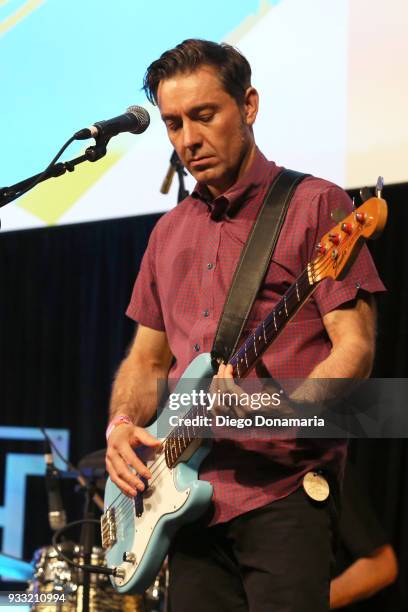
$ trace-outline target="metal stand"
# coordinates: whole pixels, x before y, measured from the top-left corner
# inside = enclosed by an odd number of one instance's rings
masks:
[[[80,543],[82,547],[82,553],[83,563],[87,565],[91,564],[93,547],[95,542],[95,534],[94,525],[89,522],[84,524],[81,530],[81,534]],[[85,492],[84,519],[95,519],[94,506],[92,502],[92,499],[95,493],[95,487],[92,482],[88,482],[83,488]],[[82,572],[83,576],[82,605],[82,612],[89,612],[90,592],[90,580],[91,576],[88,571]]]
[[[189,195],[189,191],[185,189],[185,185],[184,178],[187,174],[182,163],[181,162],[178,156],[175,157],[177,158],[174,162],[174,167],[178,177],[179,182],[178,199],[178,204],[183,200]]]
[[[179,186],[177,202],[178,204],[190,194],[185,188],[184,178],[187,174],[181,161],[178,156],[177,152],[174,149],[170,158],[169,168],[161,186],[160,191],[164,195],[168,194],[172,183],[173,178],[175,173],[177,173],[179,182]]]
[[[84,154],[71,160],[54,164],[47,168],[46,170],[21,181],[10,187],[0,188],[0,208],[8,204],[28,191],[38,184],[50,178],[61,176],[67,172],[73,172],[76,165],[85,161],[95,162],[105,156],[107,151],[107,144],[110,138],[96,140],[96,144],[87,148]]]

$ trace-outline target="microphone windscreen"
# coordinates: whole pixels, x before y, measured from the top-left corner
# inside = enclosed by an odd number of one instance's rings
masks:
[[[149,114],[145,108],[135,105],[131,105],[133,106],[128,107],[127,112],[131,113],[137,117],[138,121],[138,125],[136,129],[130,133],[138,134],[142,133],[146,130],[150,123],[150,118]]]

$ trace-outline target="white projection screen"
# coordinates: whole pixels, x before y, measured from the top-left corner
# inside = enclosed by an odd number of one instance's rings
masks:
[[[277,163],[333,180],[344,187],[372,185],[381,173],[387,183],[408,182],[408,1],[402,0],[208,0],[199,3],[188,0],[114,0],[0,0],[0,59],[1,81],[0,112],[0,187],[6,187],[42,170],[72,133],[97,121],[119,115],[131,104],[145,105],[151,116],[151,126],[142,136],[123,134],[111,140],[107,156],[96,163],[85,162],[74,171],[40,185],[15,202],[1,209],[2,231],[23,229],[161,212],[174,206],[177,198],[176,180],[168,196],[158,193],[172,152],[157,110],[146,102],[141,86],[146,66],[165,50],[190,37],[230,42],[245,54],[253,67],[253,83],[260,93],[261,104],[255,132],[261,150]],[[84,150],[84,142],[69,147],[63,160],[75,157]],[[191,189],[194,180],[188,176],[187,187]]]

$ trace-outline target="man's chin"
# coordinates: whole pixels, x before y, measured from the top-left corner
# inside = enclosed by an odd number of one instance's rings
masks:
[[[205,168],[202,169],[194,168],[189,171],[197,182],[202,183],[208,186],[211,186],[219,182],[221,173],[214,167]]]

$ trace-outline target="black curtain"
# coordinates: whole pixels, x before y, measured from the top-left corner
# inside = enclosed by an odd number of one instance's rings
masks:
[[[86,454],[104,446],[104,435],[112,378],[134,333],[134,324],[123,316],[150,232],[160,215],[139,217],[0,234],[0,376],[1,425],[62,427],[71,430],[71,457],[75,462]],[[389,220],[383,236],[370,247],[389,293],[379,298],[378,347],[374,375],[380,377],[403,377],[408,375],[407,333],[408,273],[408,241],[405,236],[408,214],[405,204],[408,194],[408,184],[388,186],[383,193],[389,204]],[[407,440],[368,440],[354,443],[350,451],[352,459],[364,479],[374,505],[398,553],[400,565],[399,584],[369,604],[371,611],[402,610],[407,607],[408,553],[408,485],[406,475],[408,464]],[[29,559],[35,547],[50,543],[50,534],[46,523],[43,482],[31,486],[36,502],[30,513],[30,521],[35,518],[36,530],[27,535],[24,554]],[[74,515],[79,513],[80,502],[71,489],[67,502]]]

